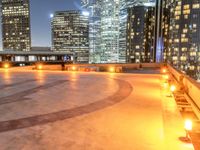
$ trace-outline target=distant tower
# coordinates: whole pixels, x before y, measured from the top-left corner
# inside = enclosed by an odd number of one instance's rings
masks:
[[[126,37],[127,31],[126,33],[127,27],[127,21],[128,13],[128,9],[135,6],[143,6],[146,2],[147,4],[148,0],[120,0],[120,4],[119,21],[119,62],[121,63],[125,63],[126,61],[126,49],[127,51],[126,46],[127,42],[126,41]]]
[[[163,3],[163,0],[156,0],[156,7],[155,16],[156,20],[155,25],[155,33],[154,48],[154,62],[161,63],[159,62],[163,62],[164,58],[163,60],[164,54],[163,55],[164,47],[164,43],[162,33],[162,23],[163,11],[162,7]]]
[[[90,57],[90,63],[100,63],[100,54],[101,56],[100,47],[100,42],[101,44],[100,37],[100,25],[101,20],[100,16],[101,8],[101,0],[81,0],[81,4],[83,9],[83,11],[85,11],[89,13],[89,39]]]
[[[3,49],[6,50],[25,51],[30,51],[31,43],[31,38],[30,19],[30,13],[29,0],[2,0],[1,5],[2,3],[2,31]]]
[[[102,10],[101,11],[101,38],[100,36],[101,44],[100,48],[101,52],[101,62],[104,63],[118,63],[119,61],[119,10],[120,12],[119,8],[120,4],[119,0],[102,0],[101,5]]]
[[[155,7],[151,6],[135,6],[133,7],[128,9],[127,29],[127,33],[126,37],[127,41],[127,48],[126,46],[127,52],[127,62],[130,63],[148,63],[153,61],[153,45],[154,35],[155,19],[154,15],[155,9]]]
[[[55,12],[55,13],[52,19],[52,47],[53,51],[61,51],[65,52],[74,53],[74,56],[78,58],[76,58],[77,63],[88,63],[89,59],[89,28],[88,13],[86,12],[77,11],[71,10],[73,11],[61,11]]]

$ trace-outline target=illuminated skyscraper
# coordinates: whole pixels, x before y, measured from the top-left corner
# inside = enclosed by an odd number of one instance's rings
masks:
[[[169,14],[168,19],[169,17],[169,22],[165,22],[164,26],[169,28],[164,29],[166,30],[165,35],[168,35],[167,38],[169,42],[168,45],[165,50],[166,55],[166,59],[170,63],[175,67],[183,71],[187,74],[196,79],[200,79],[200,24],[200,0],[174,0],[170,1],[165,1],[164,6],[165,9],[168,9]]]
[[[120,7],[119,24],[119,62],[121,63],[125,63],[126,61],[126,39],[127,21],[128,13],[128,9],[135,6],[141,6],[146,5],[144,4],[148,2],[148,0],[120,0]]]
[[[82,0],[82,8],[90,13],[90,18],[89,16],[90,24],[90,39],[89,37],[90,43],[90,50],[91,62],[98,63],[125,63],[126,61],[126,38],[127,24],[128,8],[130,8],[136,6],[142,6],[148,4],[146,3],[150,4],[148,0]]]
[[[100,38],[101,42],[100,46],[101,56],[101,62],[104,63],[115,63],[119,62],[119,10],[120,12],[119,7],[120,5],[119,0],[102,0],[101,5],[101,31]]]
[[[130,63],[136,63],[153,62],[153,47],[155,36],[154,37],[155,19],[154,15],[155,9],[155,7],[149,6],[135,6],[133,7],[128,9],[127,29],[127,41],[127,45],[126,49],[127,53],[127,62]]]
[[[90,59],[92,63],[115,63],[119,62],[119,0],[82,0],[82,8],[90,13],[90,18],[89,16],[90,24],[90,38],[89,36],[90,44]]]
[[[100,48],[100,25],[101,19],[100,15],[101,9],[101,0],[82,0],[81,2],[83,10],[89,13],[89,38],[90,56],[90,63],[100,63],[100,53],[101,55]]]
[[[2,8],[2,31],[3,49],[6,50],[25,51],[30,51],[31,44],[31,40],[30,21],[30,13],[29,0],[1,0]]]
[[[52,19],[52,47],[53,51],[57,51],[73,53],[76,58],[77,63],[88,63],[89,59],[89,28],[88,13],[79,11],[75,11],[71,10],[73,11],[60,11],[55,13]]]

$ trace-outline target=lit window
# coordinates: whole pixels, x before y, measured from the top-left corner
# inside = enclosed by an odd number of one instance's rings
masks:
[[[192,8],[195,9],[196,9],[200,8],[200,4],[193,4]]]
[[[190,8],[189,4],[185,5],[182,7],[185,9],[189,9]]]
[[[188,9],[189,10],[184,10],[183,13],[185,15],[190,14],[190,10]]]

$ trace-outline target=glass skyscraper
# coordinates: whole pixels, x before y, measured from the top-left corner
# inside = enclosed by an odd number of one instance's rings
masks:
[[[101,45],[100,47],[101,51],[101,62],[104,63],[115,63],[119,62],[119,13],[120,1],[118,0],[103,0],[101,3],[101,9],[102,7],[101,14],[101,35],[100,33]]]
[[[89,30],[88,15],[83,12],[79,11],[75,11],[71,10],[73,11],[61,11],[55,12],[54,16],[52,19],[52,47],[53,51],[57,51],[64,52],[74,53],[75,61],[75,62],[80,63],[88,63],[89,61]]]
[[[82,6],[83,10],[87,10],[89,12],[90,16],[89,18],[90,22],[90,27],[89,31],[90,35],[89,37],[90,45],[90,62],[97,63],[126,63],[126,53],[127,45],[126,38],[127,24],[128,8],[130,8],[136,6],[142,6],[148,3],[149,1],[147,0],[82,0]]]
[[[119,25],[119,62],[121,63],[125,63],[126,61],[126,53],[127,47],[126,43],[127,45],[126,38],[127,36],[126,35],[127,25],[128,9],[135,6],[143,6],[146,2],[147,4],[148,0],[120,0],[120,4]]]
[[[89,62],[92,63],[100,63],[100,53],[101,55],[100,48],[100,23],[101,19],[100,18],[101,4],[101,0],[82,0],[81,2],[83,10],[83,12],[88,13],[89,17],[89,41],[90,57]]]

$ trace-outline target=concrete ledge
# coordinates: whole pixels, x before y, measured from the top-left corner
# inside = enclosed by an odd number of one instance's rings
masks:
[[[149,68],[149,69],[154,68],[159,68],[164,64],[160,63],[143,63],[125,64],[63,64],[65,65],[60,64],[52,65],[39,63],[33,66],[17,67],[15,67],[9,69],[16,70],[32,70],[36,69],[43,70],[52,70],[56,71],[60,70],[71,71],[83,71],[88,72],[92,71],[99,72],[112,72],[119,73],[124,71],[125,70],[132,70],[144,68],[146,69]],[[41,65],[43,66],[39,69],[38,66]]]
[[[184,87],[184,91],[187,96],[187,99],[190,99],[190,101],[192,104],[194,110],[198,118],[200,119],[200,95],[199,97],[200,89],[200,84],[193,79],[189,77],[181,72],[176,70],[176,69],[169,65],[168,66],[169,71],[180,85]]]

